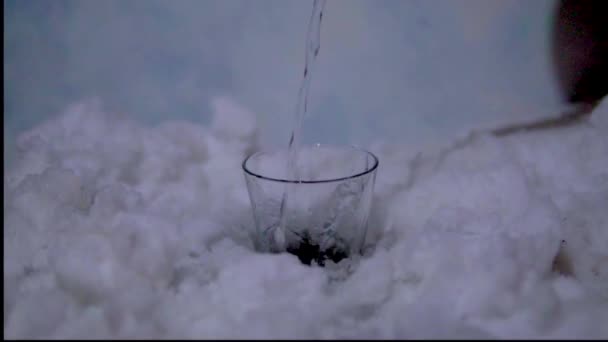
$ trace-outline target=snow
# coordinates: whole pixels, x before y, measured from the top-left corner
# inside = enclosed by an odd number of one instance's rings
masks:
[[[380,159],[368,244],[374,248],[346,278],[335,277],[334,269],[302,265],[295,256],[262,254],[252,250],[253,218],[241,168],[242,159],[257,147],[255,115],[226,97],[214,100],[214,122],[208,127],[186,122],[168,122],[151,128],[105,111],[96,100],[75,104],[63,114],[19,136],[17,160],[4,177],[4,338],[511,338],[608,338],[608,100],[604,100],[587,121],[571,127],[517,134],[499,138],[477,131],[437,149],[379,143],[371,147]],[[554,261],[559,252],[568,265],[567,270],[554,270]]]

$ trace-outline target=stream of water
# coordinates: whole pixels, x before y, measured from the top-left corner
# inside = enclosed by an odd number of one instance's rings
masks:
[[[309,22],[306,39],[305,54],[305,63],[303,73],[303,77],[298,94],[295,113],[295,121],[289,141],[287,156],[287,179],[300,181],[300,176],[298,172],[297,165],[298,154],[301,143],[301,134],[302,126],[307,110],[308,95],[311,81],[312,74],[315,62],[320,50],[320,45],[321,25],[323,17],[323,11],[326,0],[314,0],[312,13]],[[280,227],[276,231],[275,238],[280,244],[284,243],[284,234],[286,219],[286,214],[290,196],[293,191],[293,184],[286,183],[280,207]]]

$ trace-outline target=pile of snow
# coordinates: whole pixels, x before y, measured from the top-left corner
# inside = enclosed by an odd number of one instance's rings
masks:
[[[74,105],[63,115],[20,136],[18,159],[4,180],[4,338],[521,338],[608,338],[608,100],[603,103],[585,123],[571,127],[499,138],[474,133],[442,149],[419,151],[403,146],[377,145],[373,150],[381,158],[368,243],[376,248],[346,280],[332,281],[327,269],[302,265],[293,254],[270,255],[253,252],[251,240],[253,221],[241,166],[242,159],[257,147],[254,115],[225,98],[216,100],[213,126],[208,128],[180,121],[149,128],[105,112],[94,102]],[[556,271],[555,260],[559,253],[563,265]]]

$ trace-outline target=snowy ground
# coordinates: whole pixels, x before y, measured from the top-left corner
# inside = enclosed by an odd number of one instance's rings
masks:
[[[173,121],[151,129],[104,112],[94,103],[76,104],[63,115],[19,137],[21,152],[4,181],[4,337],[101,338],[504,338],[608,338],[608,99],[584,123],[573,127],[499,138],[474,133],[444,148],[420,152],[406,146],[374,146],[380,162],[370,240],[377,247],[346,280],[330,283],[327,269],[303,266],[293,255],[266,255],[253,252],[248,232],[254,227],[240,162],[255,147],[256,131],[254,116],[226,99],[215,101],[215,121],[211,128]]]

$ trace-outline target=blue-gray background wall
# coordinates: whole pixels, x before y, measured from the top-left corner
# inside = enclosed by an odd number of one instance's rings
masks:
[[[182,119],[205,123],[209,121],[211,97],[222,95],[229,96],[258,115],[263,143],[285,144],[293,121],[296,95],[304,61],[304,40],[313,1],[292,0],[4,0],[4,119],[5,147],[20,132],[59,113],[70,103],[92,96],[100,97],[108,109],[120,111],[146,123]],[[551,0],[328,0],[324,16],[320,53],[312,84],[309,114],[305,124],[304,136],[307,141],[365,144],[378,139],[409,143],[423,143],[454,135],[473,127],[557,114],[563,106],[556,91],[549,53],[549,31],[555,3]]]

